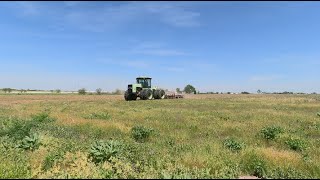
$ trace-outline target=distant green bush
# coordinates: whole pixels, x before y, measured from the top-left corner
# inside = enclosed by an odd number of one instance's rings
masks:
[[[299,138],[294,138],[290,137],[285,143],[290,147],[290,149],[297,151],[302,151],[306,149],[306,147],[307,147],[305,142]]]
[[[86,89],[84,88],[78,90],[78,94],[83,95],[87,94],[86,93]]]
[[[97,89],[96,90],[96,94],[101,95],[102,91],[102,90],[103,89],[99,88]]]
[[[274,126],[271,126],[263,128],[260,132],[265,139],[270,140],[274,140],[279,134],[283,133],[283,129],[280,127]]]
[[[151,134],[154,130],[150,128],[147,128],[143,126],[134,126],[131,131],[131,134],[134,139],[138,142],[143,142],[147,141]]]
[[[227,138],[229,139],[224,140],[224,146],[232,151],[241,151],[239,150],[243,149],[244,145],[244,143],[241,143],[232,138]]]

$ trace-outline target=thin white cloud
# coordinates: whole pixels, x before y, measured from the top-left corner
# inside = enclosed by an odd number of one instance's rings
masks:
[[[185,70],[185,68],[177,67],[169,67],[165,68],[165,70],[173,72],[184,72]]]
[[[175,4],[169,3],[165,4],[161,3],[148,3],[150,4],[145,4],[144,7],[147,11],[154,14],[158,14],[161,18],[161,21],[177,27],[190,27],[199,26],[200,24],[198,20],[197,19],[200,15],[200,13],[191,11],[184,8],[182,3]]]
[[[272,81],[280,79],[284,77],[285,76],[279,75],[265,75],[261,76],[261,75],[259,76],[254,76],[250,78],[250,81]]]
[[[143,61],[137,60],[139,61],[126,61],[119,64],[131,67],[142,68],[146,68],[150,67],[150,64],[144,61]]]
[[[150,55],[167,56],[174,56],[185,55],[187,54],[181,51],[165,49],[146,49],[144,50],[136,50],[132,52],[136,53]]]
[[[145,42],[144,42],[137,45],[133,48],[131,50],[132,53],[149,55],[164,56],[177,56],[188,55],[187,53],[179,50],[174,49],[170,49],[167,47],[166,47],[164,43]]]
[[[95,2],[100,4],[95,4],[92,2],[62,2],[59,6],[51,4],[53,2],[17,2],[17,7],[19,8],[18,13],[22,13],[25,15],[37,15],[40,17],[46,16],[46,18],[52,27],[54,22],[59,28],[62,24],[65,26],[73,26],[87,31],[98,32],[103,32],[110,29],[127,25],[128,23],[140,21],[161,22],[168,25],[176,27],[195,27],[200,25],[199,20],[200,13],[188,9],[187,7],[193,7],[189,4],[184,3],[160,2],[129,2],[123,3],[123,2],[115,4],[110,2]],[[85,9],[84,5],[88,5]]]
[[[108,65],[114,65],[125,66],[135,68],[148,68],[150,67],[150,63],[146,62],[148,61],[138,60],[126,60],[112,59],[109,59],[105,60],[97,60],[98,63],[100,63]]]
[[[19,1],[21,2],[16,2],[19,9],[21,9],[21,11],[20,11],[23,15],[28,16],[38,15],[40,12],[39,7],[40,9],[39,4],[39,2],[29,2]]]
[[[65,5],[69,7],[73,7],[78,5],[82,2],[80,1],[62,1]]]
[[[295,65],[313,64],[320,61],[320,55],[318,54],[297,54],[291,53],[293,54],[281,54],[277,56],[265,58],[258,62],[260,62],[264,64],[278,64]]]

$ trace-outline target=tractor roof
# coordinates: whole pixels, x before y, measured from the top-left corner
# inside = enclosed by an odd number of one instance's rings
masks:
[[[152,78],[144,76],[140,76],[135,79],[152,79]]]

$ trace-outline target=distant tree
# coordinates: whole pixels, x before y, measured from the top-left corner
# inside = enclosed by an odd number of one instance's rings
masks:
[[[257,91],[258,94],[261,94],[261,90],[259,88]]]
[[[314,93],[310,93],[313,94],[318,94],[316,92],[312,92]]]
[[[21,93],[25,92],[25,90],[23,89],[21,89],[20,92]]]
[[[184,88],[184,92],[188,94],[193,93],[197,90],[191,85],[189,84]]]
[[[227,94],[231,94],[231,92],[227,92]]]
[[[10,88],[3,88],[3,91],[6,93],[11,93],[12,89]]]
[[[51,93],[55,92],[53,91],[55,90],[50,90]]]
[[[59,94],[61,93],[61,90],[60,89],[56,89],[56,93]]]
[[[96,93],[99,95],[101,95],[102,91],[101,87],[100,89],[99,87],[97,90],[96,88]]]
[[[241,94],[251,94],[249,92],[243,91],[245,92],[241,92]]]
[[[116,89],[115,92],[111,93],[117,95],[121,95],[122,93],[123,92],[119,89]]]
[[[78,90],[78,93],[81,95],[85,95],[86,93],[86,89],[84,88],[82,88]]]
[[[180,88],[176,88],[176,92],[178,93],[182,93],[181,92]]]

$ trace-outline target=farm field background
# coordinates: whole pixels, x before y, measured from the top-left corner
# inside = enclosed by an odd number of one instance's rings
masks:
[[[320,95],[234,95],[219,94],[207,95],[189,95],[184,99],[177,99],[124,101],[123,95],[0,95],[0,119],[1,150],[0,178],[236,178],[247,175],[252,175],[264,178],[320,178]],[[143,141],[134,138],[132,129],[137,126],[144,127],[147,131],[139,131],[143,135],[148,134]],[[93,149],[109,142],[109,150],[103,151],[109,153],[92,155]],[[24,140],[26,144],[39,144],[33,149],[29,149],[22,145]],[[98,163],[91,158],[106,158]],[[26,140],[26,136],[31,138]]]

